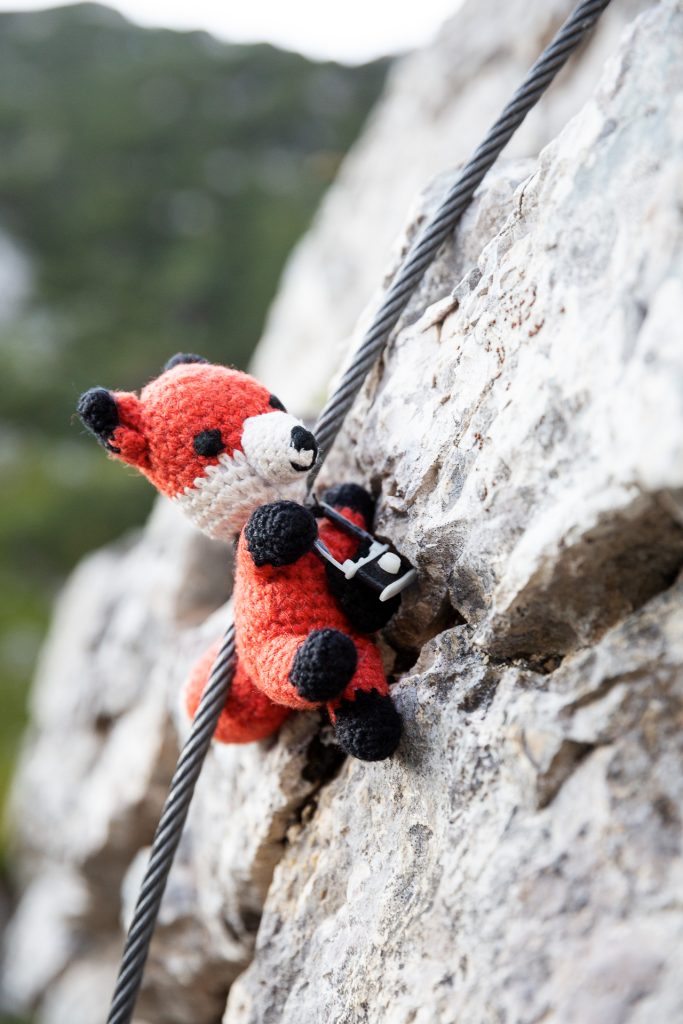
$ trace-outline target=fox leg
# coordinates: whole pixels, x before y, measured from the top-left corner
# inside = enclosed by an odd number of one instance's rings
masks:
[[[339,744],[346,753],[363,760],[381,760],[393,754],[400,740],[403,724],[391,698],[378,649],[370,639],[360,636],[353,637],[334,629],[313,630],[307,637],[291,636],[272,641],[261,649],[258,670],[258,684],[273,701],[303,710],[309,710],[326,702]]]
[[[274,702],[263,692],[254,685],[238,659],[230,691],[220,715],[213,739],[223,743],[247,743],[265,738],[277,731],[290,713],[288,708]],[[184,692],[185,707],[190,717],[194,717],[221,644],[220,640],[209,648],[193,667]]]
[[[258,657],[251,666],[258,687],[275,703],[302,710],[311,710],[342,694],[355,673],[358,658],[356,646],[352,638],[341,631],[333,628],[312,629],[308,634],[279,636],[262,643],[258,650]]]
[[[398,746],[402,732],[402,721],[390,695],[379,652],[376,646],[371,640],[361,637],[356,639],[358,654],[358,663],[356,672],[341,696],[327,704],[330,718],[335,728],[337,742],[347,754],[366,761],[382,760],[392,755]]]

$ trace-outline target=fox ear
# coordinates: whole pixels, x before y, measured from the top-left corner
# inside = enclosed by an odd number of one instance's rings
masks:
[[[146,440],[141,428],[141,402],[135,394],[126,392],[114,393],[102,387],[96,387],[90,389],[81,395],[77,407],[78,414],[86,428],[92,433],[108,452],[121,460],[144,470],[148,463],[148,452]]]
[[[177,365],[195,363],[208,363],[208,360],[201,356],[189,353],[177,353],[168,360],[165,364],[162,373],[173,368]]]

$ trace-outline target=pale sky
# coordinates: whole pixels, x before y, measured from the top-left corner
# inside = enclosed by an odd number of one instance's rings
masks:
[[[204,0],[116,0],[108,4],[139,24],[185,29],[204,29],[223,39],[234,41],[266,41],[316,57],[358,62],[383,54],[416,48],[430,40],[440,25],[460,4],[460,0],[326,0]],[[62,5],[49,0],[0,0],[0,10],[28,10]]]

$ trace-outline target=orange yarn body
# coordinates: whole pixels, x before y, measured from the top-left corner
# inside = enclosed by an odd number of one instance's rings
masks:
[[[216,461],[216,457],[202,457],[193,452],[193,438],[197,432],[220,423],[224,428],[221,433],[224,451],[231,455],[242,450],[241,438],[244,421],[248,417],[271,412],[268,390],[245,373],[225,367],[190,364],[179,366],[148,383],[139,396],[128,392],[115,392],[120,422],[111,435],[112,451],[121,459],[138,467],[162,493],[172,498],[190,486]]]
[[[255,565],[248,550],[243,531],[238,542],[234,595],[234,609],[238,666],[231,692],[220,719],[215,737],[223,742],[238,743],[260,739],[276,731],[292,709],[313,710],[321,705],[305,702],[288,679],[296,651],[314,629],[336,628],[353,639],[358,653],[358,665],[350,683],[338,699],[327,704],[332,721],[341,700],[353,698],[357,691],[377,690],[383,696],[389,692],[378,648],[369,636],[354,630],[329,591],[324,566],[315,553],[306,554],[293,564],[279,568]],[[341,562],[355,554],[357,542],[326,520],[319,520],[319,535],[336,559]],[[195,667],[186,692],[188,713],[194,715],[219,645],[215,645]],[[345,517],[360,526],[364,525],[362,515],[347,508],[338,509]]]
[[[292,709],[309,710],[327,706],[338,744],[345,752],[365,760],[380,760],[394,753],[401,736],[401,719],[390,697],[379,652],[367,629],[379,630],[395,610],[396,601],[377,608],[357,580],[346,586],[330,577],[312,547],[317,532],[338,563],[355,557],[360,543],[326,519],[315,520],[313,513],[287,499],[273,500],[281,487],[293,483],[314,466],[319,451],[315,436],[262,385],[244,373],[207,362],[197,355],[178,353],[139,394],[93,387],[79,397],[78,410],[81,420],[111,456],[136,467],[207,535],[227,540],[239,533],[235,587],[236,671],[215,735],[220,742],[245,743],[274,734]],[[356,525],[366,526],[363,515],[372,516],[373,499],[356,484],[344,484],[330,490],[334,507]],[[188,713],[195,716],[217,649],[216,644],[196,663],[184,693]]]
[[[290,712],[289,708],[274,703],[254,686],[238,659],[229,694],[214,734],[214,739],[224,743],[247,743],[265,738],[278,730]],[[217,640],[193,667],[185,692],[185,700],[188,714],[193,718],[208,680],[212,666],[219,652],[222,640]]]

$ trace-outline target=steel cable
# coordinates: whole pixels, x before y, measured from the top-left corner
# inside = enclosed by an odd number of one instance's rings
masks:
[[[230,687],[234,670],[235,632],[232,623],[226,632],[221,649],[214,664],[187,741],[182,750],[153,842],[152,850],[127,936],[124,952],[108,1017],[108,1024],[127,1024],[131,1020],[150,943],[167,879],[180,838],[196,783]]]
[[[529,71],[526,78],[465,167],[400,267],[378,312],[333,395],[323,409],[314,430],[322,455],[309,478],[309,490],[369,370],[379,357],[414,292],[437,253],[459,221],[480,183],[520,124],[612,0],[587,0],[579,4]],[[151,853],[126,940],[107,1024],[130,1024],[163,893],[188,812],[194,789],[231,684],[235,666],[235,629],[229,625],[192,725],[191,733],[182,750],[154,838]]]
[[[336,436],[367,374],[380,355],[410,298],[439,249],[456,226],[476,190],[502,150],[553,79],[608,5],[611,0],[587,0],[577,7],[530,70],[526,78],[461,173],[427,226],[412,247],[389,289],[388,293],[336,390],[322,411],[314,431],[324,458]],[[309,477],[309,488],[320,470],[321,459]]]

